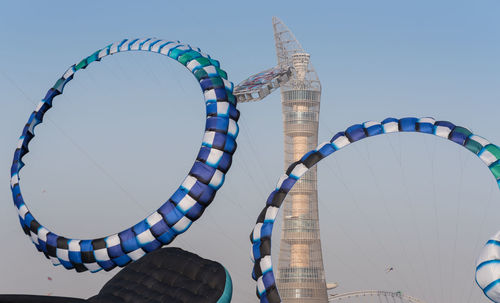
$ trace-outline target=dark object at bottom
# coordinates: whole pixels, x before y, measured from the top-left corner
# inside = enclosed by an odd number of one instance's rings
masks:
[[[232,295],[232,284],[230,276],[223,266],[216,262],[202,258],[197,255],[178,248],[164,248],[151,253],[124,268],[105,284],[98,294],[86,300],[74,298],[52,297],[21,295],[0,295],[0,303],[81,303],[85,302],[90,303],[230,303]]]

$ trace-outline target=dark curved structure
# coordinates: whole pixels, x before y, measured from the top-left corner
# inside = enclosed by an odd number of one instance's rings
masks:
[[[119,303],[205,303],[230,303],[232,295],[232,282],[228,272],[222,265],[214,261],[202,258],[197,255],[178,248],[163,248],[147,255],[123,269],[107,282],[98,294],[88,299],[25,295],[0,295],[0,303]]]

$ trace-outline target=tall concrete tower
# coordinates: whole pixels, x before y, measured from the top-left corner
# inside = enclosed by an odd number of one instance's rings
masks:
[[[283,208],[283,220],[277,276],[278,289],[284,303],[324,303],[328,302],[321,247],[318,212],[317,179],[317,171],[315,166],[297,182],[285,201]],[[305,52],[292,33],[280,19],[273,17],[274,35],[278,61],[278,65],[283,67],[292,66],[294,71],[289,82],[281,85],[281,93],[284,133],[284,152],[285,168],[302,157],[307,152],[315,148],[318,143],[318,124],[320,107],[321,85],[316,73],[310,62],[310,55]]]

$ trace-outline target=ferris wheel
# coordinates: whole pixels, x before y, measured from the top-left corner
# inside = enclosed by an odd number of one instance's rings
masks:
[[[364,301],[358,301],[361,302],[373,302],[373,299],[379,299],[375,302],[384,303],[424,303],[424,301],[408,295],[404,294],[400,291],[392,292],[388,291],[370,290],[362,290],[360,291],[349,292],[345,293],[332,295],[329,298],[329,302],[336,302],[348,300],[347,302],[351,302],[350,298],[351,299],[361,298],[365,298]]]

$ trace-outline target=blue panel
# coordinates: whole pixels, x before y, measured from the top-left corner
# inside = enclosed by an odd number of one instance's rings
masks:
[[[184,217],[184,214],[176,208],[174,207],[168,214],[164,215],[165,221],[167,222],[168,226],[172,227],[174,225],[183,217]],[[170,204],[174,205],[171,203],[170,203]]]
[[[297,180],[296,179],[292,177],[287,177],[283,182],[280,188],[286,192],[289,192],[292,188],[294,184],[295,184]]]
[[[385,119],[380,123],[383,125],[385,124],[394,122],[397,123],[399,122],[399,120],[395,118],[390,117]]]
[[[345,135],[345,133],[343,132],[338,132],[337,134],[333,136],[333,137],[330,141],[331,143],[338,139],[340,137],[346,136]]]
[[[433,134],[434,132],[434,125],[430,123],[424,123],[421,122],[417,123],[417,128],[418,132],[430,134]]]
[[[168,231],[164,233],[159,237],[158,236],[158,240],[165,244],[167,244],[171,242],[175,237],[178,234],[173,231],[174,230],[169,229]]]
[[[218,164],[218,169],[224,173],[228,173],[227,172],[231,166],[232,162],[232,156],[228,153],[224,152]]]
[[[256,261],[257,263],[257,260],[261,258],[260,251],[260,241],[258,242],[253,243],[252,248],[254,258]]]
[[[189,173],[190,175],[195,177],[202,182],[206,184],[208,184],[210,181],[215,172],[215,168],[213,168],[206,164],[201,162],[195,162]]]
[[[228,152],[229,154],[233,154],[236,149],[236,142],[234,138],[230,136],[228,136],[227,135],[226,140],[224,147],[224,151]]]
[[[90,240],[83,240],[79,242],[80,246],[80,250],[83,252],[86,252],[93,251],[93,247],[91,242],[93,242]]]
[[[366,136],[365,130],[363,126],[359,124],[355,124],[357,125],[352,125],[352,126],[346,129],[345,134],[347,138],[348,138],[350,142],[354,142],[359,140],[365,138]]]
[[[73,263],[78,264],[82,264],[83,262],[81,256],[81,252],[79,251],[69,251],[68,256],[69,256],[69,260]]]
[[[108,271],[116,267],[116,266],[114,262],[110,260],[105,260],[107,261],[97,261],[98,265],[101,266],[104,270]]]
[[[145,231],[149,229],[149,224],[145,221],[147,220],[144,220],[136,224],[133,228],[133,232],[137,235],[138,235]]]
[[[73,269],[74,267],[72,263],[58,258],[58,259],[61,264],[62,265],[67,269]]]
[[[179,204],[180,202],[186,195],[187,194],[183,189],[179,188],[180,189],[177,189],[175,193],[174,193],[170,199],[175,205]]]
[[[142,245],[142,249],[148,253],[153,251],[159,248],[163,245],[163,243],[157,240],[154,240],[143,246]]]
[[[198,203],[196,203],[185,213],[186,217],[193,221],[197,220],[203,213],[205,207]]]
[[[217,100],[228,100],[228,96],[225,88],[216,88],[215,91],[216,96]]]
[[[273,222],[267,222],[263,224],[261,230],[261,238],[267,237],[271,237],[272,233],[273,226]]]
[[[122,267],[126,265],[132,261],[132,259],[125,254],[124,254],[119,257],[115,258],[112,259],[113,262],[119,266]]]
[[[136,239],[136,236],[133,231],[129,228],[119,233],[118,235],[121,241],[124,252],[127,253],[134,251],[139,248],[139,245]]]
[[[400,131],[407,132],[413,132],[417,131],[417,125],[418,119],[413,117],[406,117],[408,118],[404,118],[400,119],[399,123],[399,127]]]
[[[437,126],[446,127],[450,129],[451,130],[453,130],[455,127],[456,126],[452,123],[448,121],[438,121],[434,124]]]
[[[121,246],[122,245],[114,245],[116,246],[109,247],[107,248],[108,254],[110,257],[111,258],[117,258],[124,255],[125,254]]]
[[[322,147],[321,147],[319,151],[323,157],[325,157],[331,154],[337,150],[333,147],[334,146],[330,144],[326,144]]]
[[[383,134],[383,129],[382,125],[378,124],[376,125],[375,125],[365,128],[365,131],[368,136],[373,136],[381,134]]]
[[[263,282],[266,288],[267,289],[275,283],[275,279],[272,271],[267,271],[269,272],[264,273],[262,277]]]

